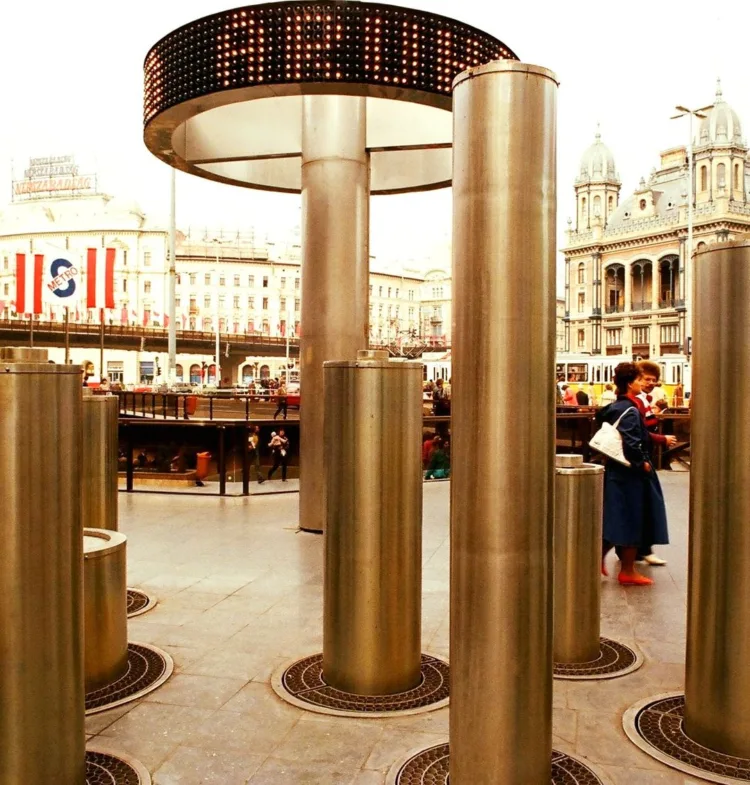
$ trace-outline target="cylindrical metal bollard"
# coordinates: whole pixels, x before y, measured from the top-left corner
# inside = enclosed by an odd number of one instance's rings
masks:
[[[454,307],[452,411],[451,584],[451,647],[450,785],[549,785],[551,774],[552,722],[552,552],[554,465],[555,252],[556,170],[556,80],[550,70],[505,60],[472,69],[458,76],[454,84],[453,201],[453,285]],[[509,380],[522,386],[523,396],[508,395]]]
[[[325,550],[323,677],[329,685],[352,694],[387,695],[416,687],[421,679],[421,547],[422,489],[420,441],[422,425],[421,399],[422,363],[389,362],[386,352],[359,352],[357,361],[324,364],[327,483],[327,524]]]
[[[82,482],[82,518],[84,526],[101,529],[118,530],[118,400],[116,395],[98,395],[88,388],[83,388],[83,433],[81,478]]]
[[[324,415],[323,411],[324,389],[323,362],[355,358],[357,350],[368,344],[369,222],[369,155],[366,148],[366,102],[364,98],[352,96],[315,95],[303,97],[302,170],[302,325],[300,345],[301,392],[300,423],[300,472],[299,517],[300,529],[321,533],[325,524],[325,462],[323,458]]]
[[[691,403],[691,459],[687,645],[686,662],[685,729],[691,738],[707,747],[731,755],[750,758],[750,707],[746,698],[750,691],[750,573],[747,562],[750,546],[750,462],[746,459],[750,438],[750,420],[747,415],[747,392],[750,385],[750,276],[750,241],[713,244],[693,256],[694,284],[693,383]]]
[[[554,593],[553,658],[556,663],[582,663],[591,662],[600,656],[601,566],[603,493],[604,466],[584,463],[581,455],[557,455],[555,478],[554,572]]]
[[[82,535],[80,511],[81,369],[77,366],[48,364],[46,349],[0,349],[0,547],[2,554],[0,580],[0,785],[59,783],[81,785],[85,782],[85,751],[82,594]]]
[[[126,543],[126,536],[119,532],[101,529],[85,528],[83,540],[84,548],[84,605],[85,687],[87,693],[101,688],[119,679],[126,671],[128,662],[127,637]]]

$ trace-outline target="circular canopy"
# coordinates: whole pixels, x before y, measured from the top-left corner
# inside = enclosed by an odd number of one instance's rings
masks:
[[[452,101],[451,88],[454,78],[466,69],[500,59],[518,59],[501,41],[470,26],[438,15],[387,5],[334,0],[330,2],[288,2],[249,6],[215,14],[187,24],[166,36],[151,49],[145,61],[144,141],[157,157],[186,172],[239,186],[298,193],[301,187],[302,104],[304,95],[329,94],[367,97],[367,147],[371,156],[371,193],[401,193],[447,186],[451,178]]]

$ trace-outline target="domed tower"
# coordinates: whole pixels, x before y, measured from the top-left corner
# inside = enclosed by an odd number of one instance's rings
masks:
[[[586,231],[596,225],[605,227],[618,204],[621,183],[616,171],[614,157],[609,149],[601,140],[600,132],[597,127],[594,143],[584,152],[581,160],[580,171],[575,183],[577,209],[575,231]]]
[[[745,167],[748,149],[742,138],[741,125],[738,115],[724,99],[719,79],[717,81],[717,89],[713,108],[706,111],[706,117],[700,121],[694,143],[695,187],[695,200],[697,204],[712,202],[718,199],[745,202]]]

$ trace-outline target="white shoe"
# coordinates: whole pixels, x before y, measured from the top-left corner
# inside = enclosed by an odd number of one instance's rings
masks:
[[[663,566],[668,563],[654,554],[650,554],[645,557],[644,561],[648,564],[652,566]]]

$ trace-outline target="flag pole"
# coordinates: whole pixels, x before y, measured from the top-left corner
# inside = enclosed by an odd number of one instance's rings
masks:
[[[100,308],[100,381],[104,378],[104,347],[105,339],[104,308]]]
[[[176,171],[175,167],[170,167],[171,175],[169,247],[168,294],[168,380],[171,385],[176,381],[176,250]]]
[[[69,308],[67,305],[65,308],[65,362],[66,366],[69,362],[70,350],[70,331],[69,333],[70,319]]]

